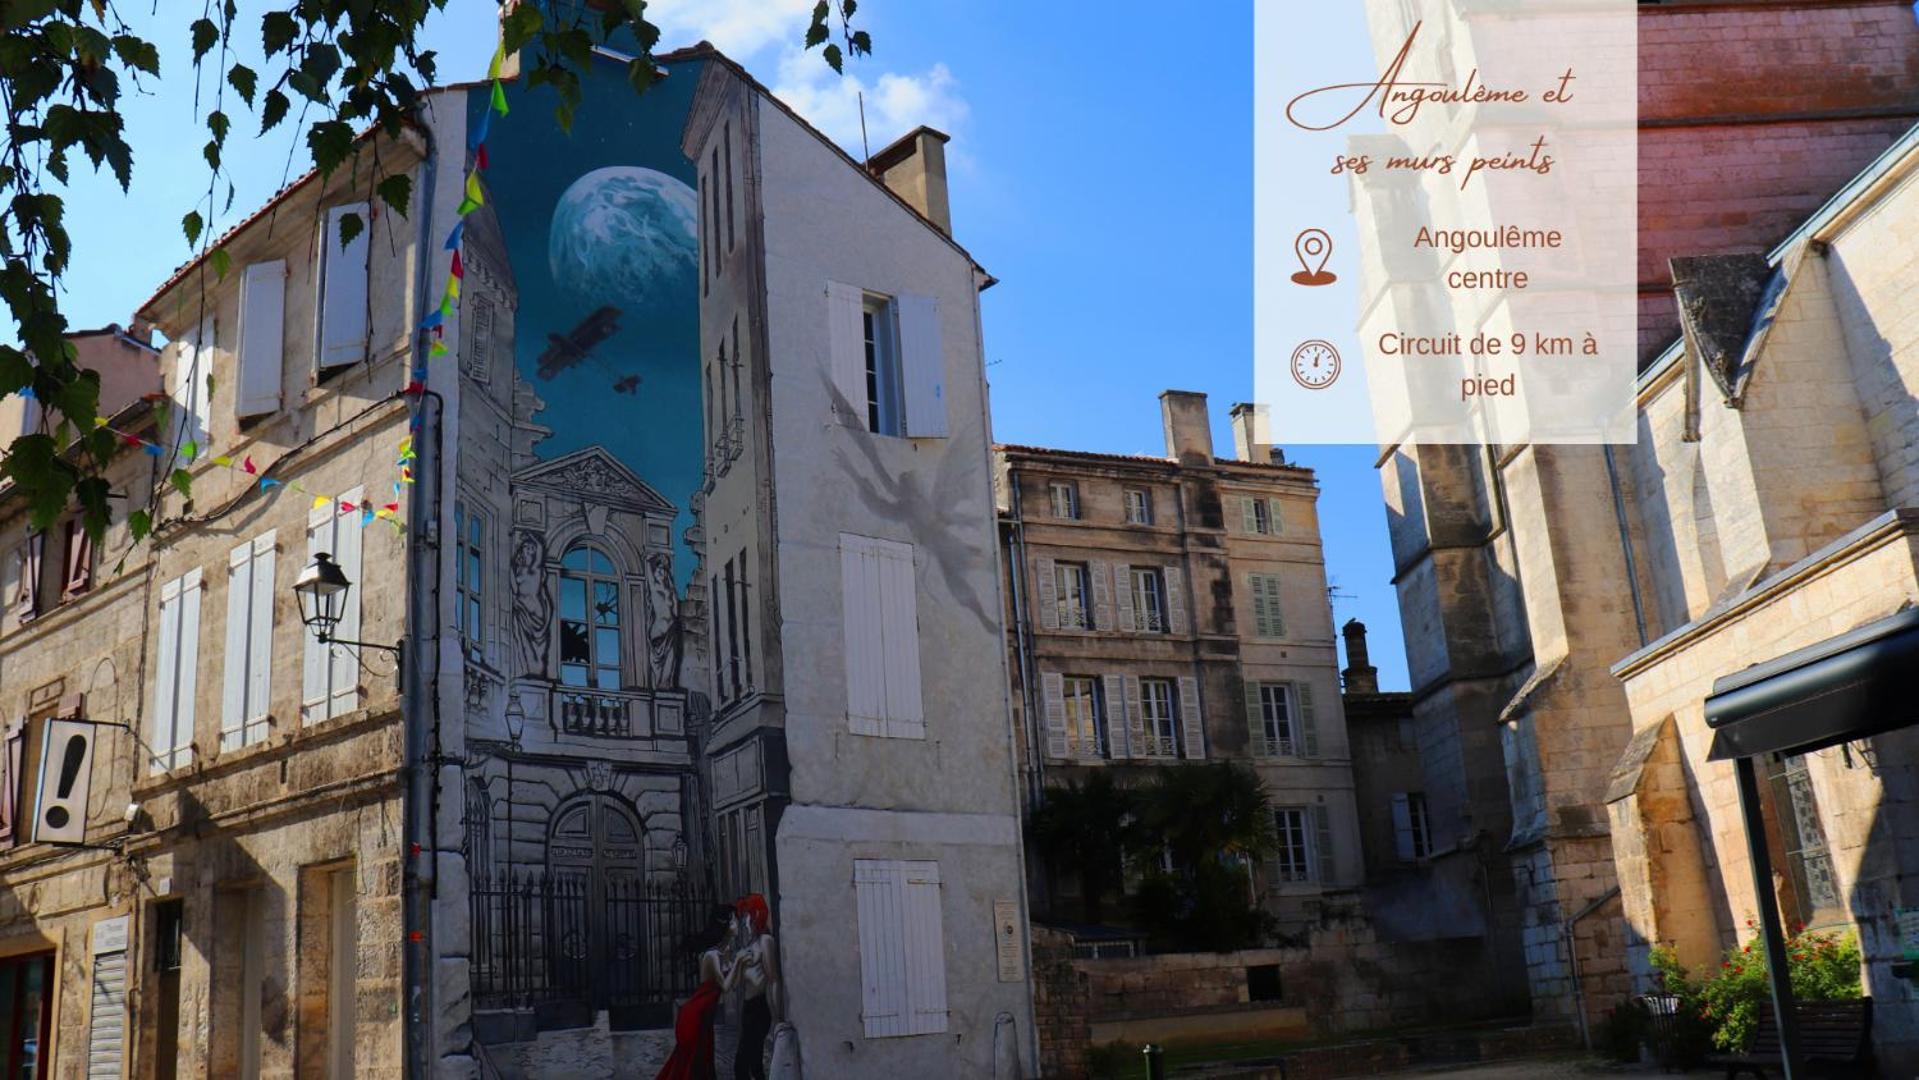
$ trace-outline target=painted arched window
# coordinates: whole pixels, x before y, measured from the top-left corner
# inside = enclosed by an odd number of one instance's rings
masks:
[[[621,662],[622,646],[621,580],[613,561],[598,548],[584,542],[569,549],[563,558],[560,579],[560,646],[559,668],[561,681],[564,685],[616,690],[623,686]]]

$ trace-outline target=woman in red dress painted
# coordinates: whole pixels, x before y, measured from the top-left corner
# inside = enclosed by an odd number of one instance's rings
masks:
[[[655,1080],[715,1080],[714,1025],[723,994],[732,987],[738,964],[732,953],[732,930],[734,911],[731,906],[718,906],[712,911],[707,927],[692,936],[687,943],[689,951],[698,952],[700,981],[693,993],[679,1008],[674,1023],[675,1048]]]

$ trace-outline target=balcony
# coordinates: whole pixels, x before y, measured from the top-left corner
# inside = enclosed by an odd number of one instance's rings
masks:
[[[648,738],[654,734],[651,707],[653,695],[649,692],[565,687],[555,687],[552,691],[552,716],[555,729],[559,734],[611,738]]]
[[[1267,735],[1257,741],[1255,749],[1260,756],[1269,757],[1291,757],[1298,756],[1296,746],[1290,738],[1278,737]]]

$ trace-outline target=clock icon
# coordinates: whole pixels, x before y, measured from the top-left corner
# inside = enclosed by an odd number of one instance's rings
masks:
[[[1304,388],[1311,390],[1325,389],[1333,384],[1339,376],[1341,368],[1341,359],[1336,349],[1329,343],[1322,340],[1312,339],[1303,342],[1293,351],[1290,364],[1293,377]]]

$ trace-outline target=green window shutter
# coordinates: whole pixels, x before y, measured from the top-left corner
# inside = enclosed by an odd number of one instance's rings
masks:
[[[1243,530],[1249,534],[1257,534],[1257,523],[1255,505],[1255,500],[1250,497],[1242,497]]]
[[[1279,602],[1279,579],[1277,575],[1265,574],[1252,574],[1249,579],[1250,590],[1252,594],[1256,637],[1273,638],[1284,636],[1284,625]]]
[[[1260,683],[1250,679],[1244,680],[1246,711],[1251,748],[1254,756],[1266,756],[1269,752],[1266,741]]]
[[[1296,683],[1295,690],[1298,707],[1298,738],[1301,756],[1310,758],[1319,757],[1319,751],[1311,685],[1304,683]]]
[[[1281,533],[1283,528],[1283,520],[1281,514],[1281,502],[1277,497],[1268,498],[1269,520],[1269,529],[1272,534],[1277,535]]]
[[[1314,856],[1313,865],[1316,881],[1323,885],[1332,884],[1336,876],[1336,860],[1330,824],[1330,814],[1327,806],[1322,802],[1312,806],[1314,833]]]

